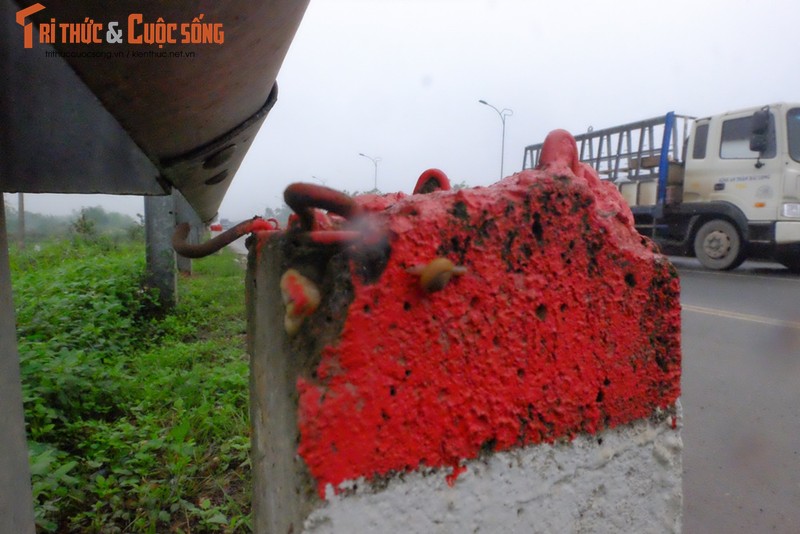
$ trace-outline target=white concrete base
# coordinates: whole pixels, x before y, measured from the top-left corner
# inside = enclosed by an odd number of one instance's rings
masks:
[[[467,471],[459,476],[451,488],[444,479],[450,470],[433,470],[398,475],[381,484],[353,481],[341,485],[342,492],[336,496],[330,487],[327,500],[307,518],[304,531],[310,534],[392,532],[419,533],[659,533],[680,532],[682,515],[680,408],[677,404],[677,428],[672,428],[672,415],[659,422],[643,421],[592,436],[580,436],[572,442],[533,446],[492,455],[466,463]]]

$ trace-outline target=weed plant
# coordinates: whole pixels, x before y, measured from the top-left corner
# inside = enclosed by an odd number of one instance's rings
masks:
[[[194,275],[179,279],[179,304],[173,312],[159,313],[153,291],[144,286],[144,248],[142,244],[80,238],[10,253],[37,529],[42,532],[240,532],[249,530],[250,476],[248,406],[248,362],[244,345],[245,320],[242,264],[234,254],[227,251],[194,263]]]

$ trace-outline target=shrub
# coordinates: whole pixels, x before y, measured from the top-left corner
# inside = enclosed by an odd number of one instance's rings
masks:
[[[44,532],[184,532],[239,531],[249,526],[249,449],[247,409],[247,359],[244,349],[243,271],[236,257],[226,252],[197,263],[194,277],[181,278],[179,307],[162,317],[152,316],[153,295],[143,290],[144,246],[100,241],[77,240],[67,244],[53,244],[12,254],[12,275],[18,323],[19,347],[37,526]]]

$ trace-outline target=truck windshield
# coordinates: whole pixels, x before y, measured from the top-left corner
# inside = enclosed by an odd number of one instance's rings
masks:
[[[800,162],[800,108],[791,108],[787,114],[787,126],[788,136],[789,154],[793,160]]]

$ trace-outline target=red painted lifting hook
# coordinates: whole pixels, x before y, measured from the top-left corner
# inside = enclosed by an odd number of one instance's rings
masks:
[[[295,183],[288,186],[284,193],[284,201],[299,217],[301,230],[305,231],[312,241],[321,244],[336,244],[359,241],[365,239],[364,228],[357,230],[348,229],[334,230],[315,228],[314,209],[322,209],[352,221],[363,215],[364,211],[351,197],[337,190],[315,184],[305,183]],[[274,219],[263,219],[256,217],[250,220],[244,221],[204,243],[196,245],[186,242],[190,229],[188,222],[177,225],[172,240],[173,247],[179,255],[189,258],[199,258],[207,256],[217,251],[246,234],[258,231],[276,232],[280,230],[278,222]],[[429,169],[421,174],[414,189],[414,194],[422,194],[440,190],[450,190],[450,184],[446,175],[438,169]]]
[[[294,183],[287,187],[284,193],[285,203],[299,216],[301,229],[307,232],[307,237],[317,244],[338,244],[363,240],[363,231],[353,230],[325,230],[316,228],[314,209],[323,209],[351,221],[363,215],[363,210],[352,198],[343,193],[333,189],[315,184],[303,183]]]
[[[271,231],[275,232],[279,230],[279,222],[274,219],[263,219],[259,217],[244,221],[223,232],[215,237],[201,244],[191,244],[186,241],[190,231],[190,224],[182,223],[176,226],[172,239],[172,244],[175,251],[180,255],[187,258],[202,258],[214,253],[246,234],[258,231]]]
[[[451,188],[449,180],[444,172],[438,169],[428,169],[420,175],[413,191],[413,194],[425,194],[440,190],[449,191]]]
[[[287,205],[299,216],[302,229],[309,231],[314,230],[314,217],[313,208],[323,209],[350,220],[361,213],[361,209],[352,198],[337,190],[315,184],[303,183],[295,183],[288,186],[284,193],[284,199]]]

